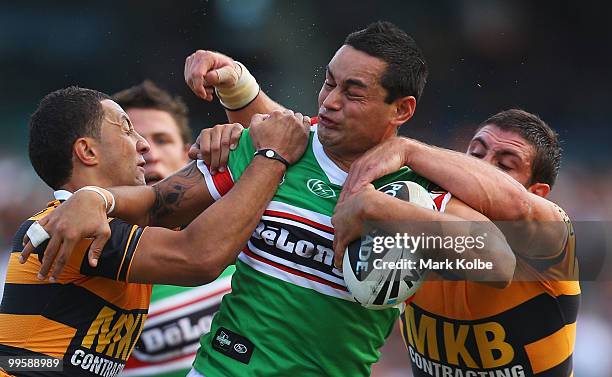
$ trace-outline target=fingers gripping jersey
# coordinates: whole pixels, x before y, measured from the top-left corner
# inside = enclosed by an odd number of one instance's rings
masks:
[[[331,216],[346,176],[325,154],[313,128],[307,149],[300,161],[288,169],[282,182],[238,260],[232,282],[232,292],[224,297],[219,312],[213,321],[210,333],[202,338],[201,345],[194,367],[206,377],[227,376],[369,376],[371,364],[377,361],[380,348],[389,334],[399,313],[396,309],[377,311],[365,309],[351,299],[341,273],[333,265],[333,230]],[[236,150],[230,153],[229,172],[211,176],[202,161],[198,165],[205,176],[208,188],[217,200],[225,194],[239,178],[253,157],[254,150],[249,134],[245,131]],[[396,180],[410,180],[429,187],[428,182],[406,168],[376,182],[377,187]]]
[[[23,266],[18,262],[22,238],[32,222],[44,217],[60,204],[55,200],[44,210],[24,222],[14,239],[14,246],[9,262],[4,295],[0,308],[0,355],[44,355],[63,359],[63,372],[42,372],[20,373],[19,376],[115,376],[120,373],[137,340],[146,318],[151,291],[150,285],[128,283],[131,262],[143,229],[116,219],[110,221],[112,235],[104,248],[97,268],[89,267],[87,253],[91,240],[84,240],[79,243],[69,259],[64,270],[58,277],[57,282],[39,281],[37,277],[46,243],[38,247]]]

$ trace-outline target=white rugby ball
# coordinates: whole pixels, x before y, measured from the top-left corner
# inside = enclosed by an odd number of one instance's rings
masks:
[[[397,247],[387,248],[376,254],[373,249],[375,237],[391,236],[377,229],[371,231],[362,238],[351,243],[346,249],[343,260],[343,276],[348,289],[355,301],[367,308],[379,310],[397,306],[411,297],[417,290],[425,279],[427,270],[418,269],[418,261],[415,269],[404,268],[375,268],[374,261],[379,258],[382,262],[377,263],[378,267],[384,262],[390,262],[401,263],[401,260],[418,260],[420,253]],[[436,210],[435,204],[426,189],[414,182],[408,181],[396,181],[383,186],[378,190],[395,197],[432,210]]]

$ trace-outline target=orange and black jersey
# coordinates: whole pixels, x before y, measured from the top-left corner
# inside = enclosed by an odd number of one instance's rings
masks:
[[[63,369],[61,373],[41,372],[19,373],[24,376],[117,376],[123,368],[139,336],[147,314],[151,291],[151,285],[128,283],[131,263],[143,229],[116,219],[110,220],[111,238],[104,247],[98,267],[93,268],[88,265],[87,252],[92,240],[82,240],[76,247],[56,282],[42,281],[37,279],[46,243],[38,247],[25,264],[20,264],[18,258],[22,248],[22,238],[31,224],[54,210],[61,203],[56,200],[45,209],[24,222],[15,236],[13,250],[9,260],[4,296],[0,308],[0,355],[44,355],[63,359]]]
[[[435,376],[492,377],[505,376],[569,377],[573,375],[572,360],[576,327],[576,321],[580,299],[580,287],[577,278],[578,267],[575,252],[575,236],[570,222],[566,215],[559,209],[563,213],[568,230],[567,242],[559,254],[550,258],[533,260],[518,255],[514,278],[510,285],[504,289],[498,289],[475,282],[439,280],[427,281],[419,289],[401,317],[400,327],[411,359],[414,377]]]

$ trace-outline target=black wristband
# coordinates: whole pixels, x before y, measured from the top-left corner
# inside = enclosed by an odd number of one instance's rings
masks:
[[[259,155],[267,158],[272,159],[279,161],[284,164],[288,169],[290,165],[290,163],[273,149],[260,149],[260,150],[255,151],[254,156],[258,156]]]

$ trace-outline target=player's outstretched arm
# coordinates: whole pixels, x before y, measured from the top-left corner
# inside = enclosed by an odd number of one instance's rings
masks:
[[[88,254],[90,266],[96,266],[101,253],[111,234],[106,214],[109,210],[104,204],[114,202],[114,208],[111,212],[111,216],[134,220],[139,219],[133,223],[161,225],[172,228],[189,223],[194,218],[214,201],[206,186],[205,179],[193,163],[152,187],[122,187],[110,189],[115,199],[102,200],[98,193],[87,191],[79,191],[49,215],[38,222],[51,237],[44,253],[43,261],[39,276],[44,279],[51,270],[51,278],[55,278],[62,270],[78,242],[84,238],[94,238]],[[256,148],[271,148],[278,151],[290,161],[297,154],[301,156],[305,148],[309,130],[309,121],[300,114],[287,110],[283,112],[274,112],[270,115],[262,115],[254,116],[252,122],[253,130],[251,137]],[[29,241],[21,255],[23,262],[35,248]],[[97,189],[110,196],[105,189]]]
[[[283,162],[257,155],[232,189],[223,197],[203,212],[189,225],[181,231],[177,232],[159,228],[147,228],[144,232],[135,253],[129,281],[148,283],[160,283],[180,285],[195,285],[207,283],[216,278],[227,266],[233,262],[256,227],[267,205],[272,198],[287,168]],[[256,116],[253,120],[250,133],[255,149],[273,149],[290,164],[299,160],[307,146],[309,131],[309,121],[300,114],[294,114],[290,111],[272,113],[269,117],[265,115]]]
[[[133,224],[146,225],[152,224],[172,228],[188,223],[214,201],[207,189],[202,175],[197,168],[194,162],[152,187],[144,186],[130,186],[107,189],[96,188],[106,196],[107,200],[103,201],[98,193],[90,191],[78,191],[49,215],[37,222],[51,236],[45,249],[39,276],[42,280],[51,271],[51,278],[56,278],[62,270],[76,246],[84,238],[93,238],[88,255],[90,266],[96,266],[100,255],[111,234],[107,213],[111,216],[123,219]],[[20,259],[24,263],[35,248],[27,238]]]
[[[555,204],[526,190],[518,181],[490,164],[462,153],[432,146],[410,139],[397,137],[383,143],[368,152],[352,165],[342,195],[348,195],[371,181],[396,170],[403,166],[408,166],[417,173],[450,192],[469,206],[494,221],[514,222],[515,227],[507,227],[515,234],[521,234],[520,240],[516,237],[509,237],[509,241],[516,252],[533,257],[545,257],[558,254],[562,249],[567,238],[567,228],[563,222],[563,214]],[[536,242],[539,247],[532,247]]]
[[[346,197],[336,206],[332,220],[334,227],[334,261],[336,266],[340,266],[347,244],[360,237],[366,222],[386,227],[384,231],[417,234],[423,233],[427,236],[451,237],[457,240],[470,236],[474,238],[486,233],[486,243],[467,247],[459,253],[452,249],[432,250],[423,257],[439,260],[463,258],[467,260],[479,259],[484,262],[491,262],[491,270],[474,270],[466,269],[452,271],[457,278],[477,281],[500,288],[506,287],[513,278],[516,260],[501,231],[483,215],[475,211],[457,199],[452,198],[446,206],[446,211],[442,213],[418,206],[398,199],[376,190],[369,184],[355,194]],[[402,228],[410,225],[410,229]]]
[[[258,114],[268,114],[275,110],[283,111],[283,107],[268,97],[260,88],[257,82],[245,66],[229,57],[217,52],[202,50],[198,50],[186,58],[184,73],[186,83],[197,96],[209,102],[213,100],[213,94],[216,93],[225,109],[229,121],[233,123],[239,123],[247,127],[253,115]]]
[[[136,250],[129,278],[129,282],[171,284],[188,286],[205,284],[215,279],[229,264],[233,263],[259,221],[267,204],[272,198],[285,171],[284,165],[280,162],[262,157],[256,157],[241,178],[228,194],[208,208],[183,230],[177,232],[163,228],[146,228]]]

